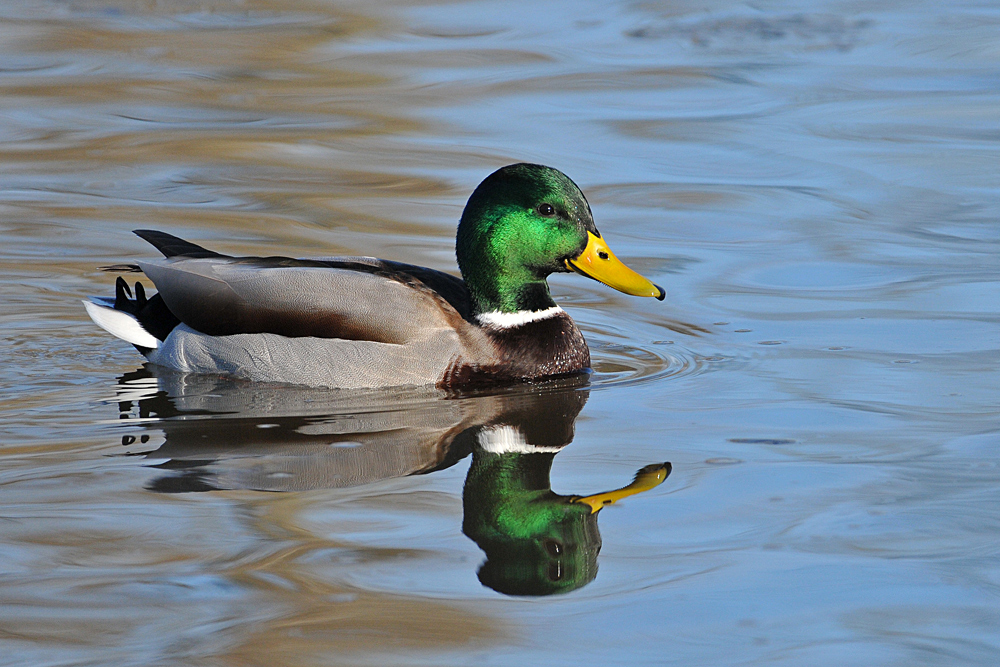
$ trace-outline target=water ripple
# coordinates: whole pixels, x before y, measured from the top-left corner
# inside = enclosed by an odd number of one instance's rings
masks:
[[[645,384],[663,379],[696,374],[711,360],[699,356],[670,341],[656,341],[647,347],[599,341],[591,344],[592,364],[595,373],[593,381],[596,386],[615,386]]]

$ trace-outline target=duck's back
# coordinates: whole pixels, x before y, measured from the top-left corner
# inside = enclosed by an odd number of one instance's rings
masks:
[[[271,333],[291,337],[332,338],[402,344],[430,329],[441,327],[459,328],[469,300],[460,279],[436,271],[433,278],[452,293],[426,284],[430,270],[368,258],[342,258],[327,260],[297,260],[285,258],[175,258],[139,262],[139,267],[154,282],[166,306],[183,323],[204,334],[219,336],[242,334]],[[424,274],[425,280],[415,278],[418,271]]]
[[[139,265],[157,287],[165,305],[181,322],[159,347],[146,355],[155,363],[188,372],[228,374],[254,380],[346,388],[436,384],[458,359],[481,357],[482,334],[462,316],[459,308],[467,311],[467,299],[460,279],[426,269],[365,258],[350,258],[322,261],[276,258],[173,258]]]

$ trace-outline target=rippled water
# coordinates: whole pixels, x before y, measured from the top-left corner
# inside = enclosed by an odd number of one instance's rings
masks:
[[[304,0],[189,1],[9,0],[0,7],[0,325],[5,363],[0,368],[0,664],[383,665],[387,664],[994,665],[1000,652],[997,447],[1000,442],[1000,197],[1000,11],[988,2],[317,3]],[[574,275],[555,277],[552,292],[585,330],[596,368],[588,383],[459,396],[418,391],[351,395],[156,373],[128,346],[91,325],[78,299],[112,292],[111,278],[96,267],[156,254],[129,230],[158,227],[224,252],[305,256],[369,254],[453,271],[454,228],[467,195],[491,170],[517,160],[560,167],[585,189],[602,232],[619,256],[669,290],[666,303],[631,298]],[[580,498],[624,487],[642,470],[661,476],[594,515]],[[500,465],[489,443],[517,430],[527,450]]]

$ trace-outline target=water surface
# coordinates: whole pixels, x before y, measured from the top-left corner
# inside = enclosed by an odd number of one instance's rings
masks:
[[[0,329],[5,362],[0,369],[0,663],[41,665],[394,665],[489,664],[994,665],[1000,648],[998,517],[1000,230],[999,224],[1000,14],[991,3],[713,2],[316,3],[304,0],[146,2],[13,0],[0,7]],[[161,228],[222,252],[292,256],[373,255],[454,271],[454,229],[468,193],[493,169],[519,160],[560,167],[582,186],[616,255],[669,290],[666,303],[630,298],[575,275],[552,278],[553,294],[581,326],[591,346],[595,372],[587,382],[454,397],[420,391],[353,396],[154,373],[132,348],[90,324],[78,299],[112,292],[112,278],[97,267],[155,255],[130,229]],[[591,515],[577,499],[628,485],[639,471],[668,462],[670,476]],[[490,444],[519,433],[526,447],[498,471]],[[505,535],[483,535],[483,519],[500,506],[519,518]]]

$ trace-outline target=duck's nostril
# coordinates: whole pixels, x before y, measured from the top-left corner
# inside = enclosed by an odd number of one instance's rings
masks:
[[[609,256],[607,252],[601,251],[599,253],[598,251],[598,256],[603,260],[608,260]]]

